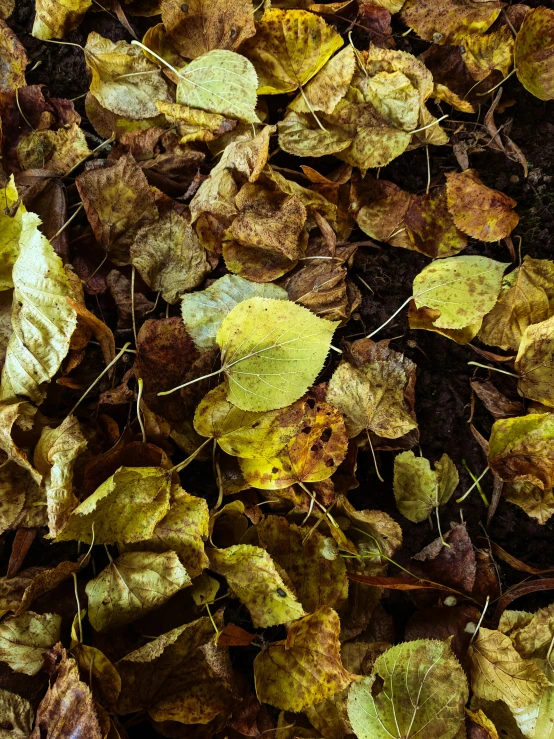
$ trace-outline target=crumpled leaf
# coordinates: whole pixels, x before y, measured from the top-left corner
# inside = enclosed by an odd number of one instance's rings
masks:
[[[33,567],[19,572],[16,576],[0,578],[0,611],[13,611],[16,616],[26,612],[33,601],[57,586],[73,574],[78,572],[88,556],[83,554],[77,562],[63,561],[54,567]]]
[[[431,329],[469,329],[474,336],[478,331],[484,316],[495,305],[502,281],[502,275],[507,265],[485,257],[477,256],[458,256],[438,260],[425,267],[415,278],[413,284],[413,300],[417,309],[427,308],[432,310]],[[413,327],[412,318],[410,314],[410,326]]]
[[[530,325],[543,322],[554,312],[554,264],[548,259],[534,259],[526,255],[520,267],[506,276],[497,302],[490,312],[484,317],[482,326],[479,332],[479,339],[487,344],[507,350],[518,350],[524,332]]]
[[[544,525],[554,514],[554,491],[551,489],[544,490],[530,482],[515,482],[513,483],[506,483],[503,487],[502,494],[505,499],[523,509],[528,516],[536,519],[539,524]]]
[[[71,125],[54,130],[38,130],[22,136],[17,145],[17,157],[21,169],[44,169],[56,175],[62,176],[69,172],[91,154],[83,132],[78,123],[74,121]]]
[[[65,523],[72,510],[78,505],[78,501],[73,492],[73,470],[76,460],[86,447],[87,442],[82,432],[77,418],[73,416],[67,416],[59,427],[55,428],[46,427],[42,431],[34,453],[34,463],[37,470],[43,477],[43,484],[46,495],[49,524],[49,534],[53,537],[57,535]]]
[[[320,482],[329,478],[337,469],[347,453],[348,440],[342,414],[330,404],[309,399],[299,400],[274,415],[267,427],[262,420],[254,423],[253,436],[255,442],[259,430],[257,446],[261,452],[253,451],[240,460],[241,470],[246,480],[255,488],[272,490],[286,488],[296,483]]]
[[[303,91],[305,95],[299,94],[289,105],[287,110],[306,114],[315,110],[331,114],[337,104],[347,92],[355,72],[356,66],[356,58],[354,49],[352,45],[348,45],[328,61],[317,74],[306,86]],[[306,103],[307,98],[312,109]]]
[[[188,332],[200,351],[206,351],[217,347],[216,337],[222,322],[226,315],[239,303],[246,299],[255,296],[280,300],[286,300],[288,296],[285,290],[271,283],[261,284],[250,281],[238,275],[227,274],[215,281],[206,289],[183,296],[182,305],[182,317]]]
[[[7,724],[10,728],[4,728],[0,725],[0,739],[28,739],[32,729],[34,712],[29,701],[19,695],[0,688],[0,714],[3,718],[3,724]]]
[[[56,540],[63,541],[76,539],[90,544],[94,540],[96,544],[130,543],[149,539],[153,534],[157,523],[162,520],[169,509],[170,473],[162,468],[150,467],[137,468],[121,467],[98,488],[95,493],[82,502],[72,513]]]
[[[464,53],[463,60],[474,80],[482,80],[495,70],[500,71],[503,78],[507,75],[513,62],[514,50],[514,38],[510,29],[506,24],[486,35],[470,34],[464,37],[463,42]]]
[[[433,471],[428,459],[421,457],[416,457],[412,451],[405,451],[395,457],[394,468],[394,482],[393,487],[398,509],[410,521],[418,523],[426,519],[432,511],[448,501],[457,487],[459,480],[457,469],[448,455],[444,454],[434,465]]]
[[[250,0],[226,0],[214,3],[203,0],[190,0],[186,5],[177,0],[162,0],[161,7],[163,23],[172,43],[181,56],[190,59],[198,57],[214,49],[225,49],[233,51],[244,41],[255,33],[253,10]]]
[[[450,172],[446,174],[448,207],[456,225],[460,230],[472,237],[486,242],[499,240],[508,236],[519,222],[519,217],[512,209],[516,205],[516,201],[506,195],[483,184],[475,170],[469,169],[461,173]]]
[[[433,0],[406,0],[399,17],[407,27],[414,29],[422,39],[436,43],[455,44],[461,42],[467,34],[480,34],[485,32],[497,18],[504,4],[498,0],[490,0],[484,3],[473,0],[441,0],[440,5]]]
[[[137,120],[157,117],[159,113],[155,103],[159,101],[171,102],[168,86],[159,67],[145,56],[140,48],[123,41],[115,43],[93,31],[88,37],[85,49],[85,61],[91,74],[90,92],[102,107],[118,115],[128,119]]]
[[[505,611],[502,615],[498,627],[500,631],[508,636],[517,652],[524,658],[546,658],[552,638],[552,630],[554,614],[552,605],[538,610],[534,614],[518,611]]]
[[[9,92],[25,86],[25,70],[28,63],[28,58],[24,47],[15,34],[3,20],[0,20],[0,92]]]
[[[331,608],[325,607],[293,623],[289,628],[286,640],[280,641],[258,654],[254,662],[254,675],[257,697],[262,702],[266,702],[283,710],[302,711],[347,687],[355,677],[347,672],[342,665],[338,638],[340,627],[338,615]]]
[[[14,671],[28,675],[35,675],[42,669],[44,662],[44,652],[52,647],[60,640],[61,622],[61,616],[55,613],[49,613],[39,614],[29,611],[23,615],[10,618],[0,623],[0,659],[8,664]]]
[[[183,144],[194,141],[201,141],[210,142],[227,133],[234,130],[238,122],[215,113],[211,113],[175,103],[156,102],[158,110],[163,113],[169,123],[176,126],[180,139],[179,143]]]
[[[340,556],[333,559],[328,554],[328,539],[317,531],[313,531],[308,537],[309,528],[289,524],[284,517],[271,515],[263,519],[256,527],[260,543],[273,559],[286,573],[295,589],[298,599],[307,613],[311,613],[322,607],[339,608],[346,599],[348,592],[345,561]]]
[[[347,431],[350,437],[356,436],[364,430],[371,430],[380,437],[395,439],[418,427],[406,398],[406,394],[415,382],[415,365],[402,354],[389,349],[387,341],[375,343],[370,340],[362,340],[357,344],[364,347],[365,353],[364,361],[359,361],[353,364],[343,359],[329,381],[327,400],[344,414]]]
[[[554,74],[552,70],[554,54],[554,10],[540,6],[528,11],[516,37],[514,64],[517,70],[517,77],[526,89],[541,100],[554,99]]]
[[[531,482],[542,490],[551,490],[554,486],[554,414],[547,413],[531,414],[525,416],[497,420],[493,425],[489,442],[489,464],[494,473],[506,482]]]
[[[162,553],[134,551],[122,554],[93,579],[87,583],[88,609],[90,623],[96,631],[106,631],[130,623],[162,605],[181,589],[191,584],[191,580],[186,570],[180,562],[175,552],[170,551]]]
[[[509,637],[496,630],[491,630],[481,627],[468,652],[472,665],[471,680],[472,690],[477,697],[488,700],[504,700],[510,708],[522,708],[534,702],[540,698],[549,682],[545,674],[533,660],[522,658],[513,646]]]
[[[554,407],[554,316],[545,321],[528,326],[523,334],[514,366],[519,375],[518,384],[518,392],[523,396],[549,407]]]
[[[22,217],[26,210],[25,206],[20,202],[15,213],[11,215],[11,207],[20,199],[15,184],[13,174],[4,188],[0,189],[1,202],[5,204],[5,208],[0,209],[0,290],[6,290],[13,287],[12,270],[20,250],[20,239],[23,222]],[[10,213],[6,213],[6,209],[10,209]]]
[[[146,228],[158,221],[158,211],[153,193],[143,172],[129,152],[115,162],[101,168],[97,168],[86,171],[77,177],[76,184],[83,203],[87,217],[98,242],[114,263],[119,265],[128,264],[130,260],[130,250],[141,228]]]
[[[28,431],[32,429],[36,412],[36,408],[26,401],[22,401],[15,403],[0,403],[0,449],[6,454],[8,459],[13,461],[29,473],[35,482],[40,483],[42,479],[41,474],[37,472],[29,460],[27,452],[16,444],[13,438],[14,426],[19,427],[21,430]]]
[[[270,410],[286,406],[301,396],[315,379],[325,360],[336,324],[313,315],[306,309],[291,302],[257,297],[240,302],[223,320],[217,335],[217,342],[222,352],[222,368],[229,388],[228,399],[233,404],[244,410]]]
[[[304,616],[304,611],[296,596],[283,581],[270,555],[259,547],[248,545],[235,545],[222,549],[213,549],[209,551],[210,569],[225,577],[231,590],[248,608],[254,626],[265,628],[285,623]]]
[[[210,619],[205,617],[169,631],[127,655],[116,664],[122,683],[122,689],[118,705],[118,713],[127,714],[146,709],[154,721],[177,721],[183,724],[206,724],[219,714],[230,709],[232,698],[230,688],[231,671],[226,649],[216,646],[214,628]],[[222,630],[222,611],[213,615],[216,626]]]
[[[54,38],[62,38],[80,24],[86,12],[92,5],[92,0],[36,0],[36,12],[31,35],[42,40],[48,40]]]
[[[446,642],[422,639],[394,645],[376,659],[371,675],[352,685],[348,699],[348,716],[355,734],[360,739],[383,739],[387,737],[395,739],[419,735],[435,739],[449,739],[462,734],[465,714],[464,706],[469,696],[466,678],[462,668]]]
[[[186,216],[172,209],[167,209],[155,223],[142,225],[138,230],[130,248],[130,258],[144,280],[154,290],[161,293],[162,298],[171,304],[177,303],[185,293],[200,285],[210,270],[204,249],[200,243],[195,231]]]
[[[257,24],[255,37],[245,42],[240,51],[253,62],[259,77],[259,94],[279,94],[296,90],[305,84],[319,71],[332,55],[344,42],[340,35],[319,16],[302,10],[292,10],[284,11],[278,8],[270,8],[265,11],[261,21]]]
[[[179,72],[179,79],[176,96],[177,103],[239,120],[248,123],[260,123],[256,111],[258,79],[254,65],[244,56],[228,50],[216,49],[199,56]]]
[[[0,399],[5,400],[20,395],[28,396],[38,405],[43,399],[46,391],[39,386],[50,380],[58,370],[69,349],[71,338],[77,323],[76,312],[66,303],[66,297],[72,297],[72,290],[61,261],[48,241],[38,230],[40,219],[34,213],[23,213],[22,218],[22,229],[20,239],[20,251],[13,268],[14,296],[14,307],[12,311],[12,321],[13,333],[8,343],[0,388]]]

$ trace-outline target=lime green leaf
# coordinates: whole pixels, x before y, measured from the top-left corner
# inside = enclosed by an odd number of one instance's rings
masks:
[[[457,469],[448,455],[443,454],[440,460],[436,462],[432,471],[429,461],[422,457],[416,457],[412,451],[405,451],[396,456],[394,464],[394,493],[398,509],[406,518],[415,523],[425,520],[433,510],[444,504],[448,501],[458,485],[459,479]]]
[[[22,229],[20,239],[20,251],[13,268],[14,296],[12,316],[13,333],[8,344],[0,388],[0,401],[20,395],[28,396],[36,403],[41,403],[46,391],[38,386],[49,381],[58,370],[69,349],[71,338],[77,322],[76,312],[66,303],[66,297],[72,297],[72,290],[61,261],[48,241],[38,230],[40,219],[34,214],[25,212],[22,216]]]
[[[210,550],[209,555],[211,569],[226,578],[231,589],[249,609],[254,627],[266,627],[278,625],[304,616],[304,611],[293,592],[286,586],[278,572],[272,559],[268,553],[259,547],[248,545],[235,545],[221,550]]]
[[[281,709],[298,712],[316,704],[348,686],[355,676],[348,673],[341,663],[339,639],[340,623],[337,613],[330,608],[321,608],[313,614],[300,619],[290,626],[286,640],[277,643],[258,654],[254,662],[254,674],[257,697],[260,701],[268,703]]]
[[[61,616],[54,613],[39,614],[29,611],[22,615],[7,619],[0,624],[0,659],[8,664],[14,671],[28,675],[35,675],[42,669],[44,662],[44,652],[52,647],[60,639],[61,625]]]
[[[125,553],[112,562],[96,577],[88,582],[86,589],[89,606],[89,620],[96,631],[106,631],[131,622],[162,605],[179,590],[191,584],[190,577],[174,552],[157,553],[136,551]]]
[[[401,739],[418,736],[427,739],[452,739],[462,735],[465,715],[464,706],[468,698],[468,689],[465,674],[447,643],[433,640],[416,640],[392,647],[378,657],[374,665],[372,674],[351,687],[348,700],[348,715],[357,739]]]
[[[280,300],[287,300],[288,296],[286,290],[271,283],[254,283],[238,275],[228,274],[214,282],[204,290],[185,295],[182,301],[182,313],[183,321],[188,332],[201,352],[216,348],[216,336],[224,318],[238,303],[255,296]]]
[[[507,482],[530,482],[545,491],[554,488],[554,414],[529,414],[525,416],[498,420],[493,425],[489,442],[489,464],[494,473]]]
[[[13,287],[12,270],[20,249],[19,243],[22,227],[22,216],[27,211],[21,202],[14,215],[5,212],[18,201],[19,197],[12,174],[5,188],[0,189],[0,200],[4,206],[0,210],[0,290],[6,290]]]
[[[319,318],[303,307],[287,301],[256,297],[239,303],[224,319],[216,337],[222,353],[222,370],[225,374],[229,387],[228,399],[233,404],[244,410],[260,411],[281,408],[293,402],[301,396],[313,382],[322,368],[327,355],[336,323]]]
[[[165,515],[169,509],[170,475],[167,470],[153,467],[133,468],[121,467],[109,478],[88,498],[74,510],[63,529],[56,538],[57,542],[76,539],[90,544],[93,540],[98,544],[110,544],[142,541],[151,537],[155,531],[156,525]]]
[[[180,71],[176,97],[177,103],[250,123],[260,123],[255,111],[257,96],[258,78],[254,66],[246,57],[228,50],[216,49],[196,58]]]

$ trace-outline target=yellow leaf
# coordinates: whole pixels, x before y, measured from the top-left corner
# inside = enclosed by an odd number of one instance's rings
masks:
[[[23,224],[22,217],[26,210],[25,206],[20,202],[14,214],[10,214],[12,207],[18,201],[19,197],[15,184],[13,175],[11,175],[6,187],[0,190],[0,198],[5,207],[0,209],[0,290],[6,290],[13,287],[12,270],[20,249],[19,243]]]
[[[194,141],[202,141],[209,142],[235,129],[237,122],[216,113],[211,113],[188,106],[175,103],[157,102],[156,105],[159,111],[164,114],[168,122],[176,126],[180,139],[180,145]]]
[[[93,540],[98,544],[130,543],[149,539],[153,534],[157,524],[165,515],[169,509],[170,474],[165,469],[152,467],[136,468],[121,467],[98,488],[95,493],[80,504],[72,513],[63,529],[56,537],[56,541],[77,540],[90,544]]]
[[[551,489],[543,490],[530,482],[505,483],[502,493],[504,498],[515,505],[519,506],[527,515],[536,519],[539,524],[544,525],[551,517],[554,513],[554,491]]]
[[[42,669],[44,662],[44,652],[53,646],[60,639],[61,625],[61,616],[54,613],[39,614],[28,611],[27,613],[4,620],[0,625],[0,658],[10,666],[14,671],[28,675],[35,675]]]
[[[356,67],[356,58],[353,46],[348,45],[328,61],[312,80],[307,84],[304,90],[304,95],[300,94],[289,104],[288,110],[306,114],[314,110],[332,113],[336,105],[346,93],[353,77]]]
[[[304,610],[294,594],[283,581],[270,555],[259,547],[248,545],[235,545],[224,549],[213,549],[209,551],[210,569],[225,577],[234,594],[243,602],[248,609],[254,626],[265,628],[278,625],[297,619],[304,615]]]
[[[551,490],[554,486],[554,414],[548,413],[531,414],[525,416],[497,420],[493,425],[489,442],[489,464],[494,473],[506,482],[531,482],[542,490]]]
[[[507,75],[513,62],[514,52],[514,37],[508,25],[503,25],[497,30],[485,35],[471,34],[463,38],[463,47],[465,51],[463,55],[463,61],[474,80],[482,80],[495,70],[500,71],[503,78]]]
[[[434,0],[407,0],[402,9],[400,18],[407,27],[414,29],[419,36],[424,40],[447,44],[455,44],[461,42],[467,34],[478,34],[483,33],[489,28],[499,15],[503,4],[500,0],[490,0],[485,3],[468,0],[443,0],[439,3]]]
[[[77,624],[79,615],[76,614],[71,631],[71,652],[78,665],[81,675],[85,676],[96,700],[102,704],[107,710],[115,711],[116,703],[121,690],[121,678],[111,661],[97,648],[82,644],[78,640]],[[80,612],[83,619],[86,614],[86,608]]]
[[[294,10],[284,11],[277,8],[267,9],[256,27],[256,36],[242,44],[241,52],[253,62],[259,77],[258,94],[279,94],[296,90],[305,84],[319,71],[332,55],[344,43],[340,35],[319,16],[302,10]]]
[[[33,724],[34,712],[29,701],[19,695],[0,688],[0,715],[2,715],[3,722],[12,728],[0,731],[0,739],[29,739]],[[0,10],[3,4],[0,1]]]
[[[25,70],[28,63],[28,58],[24,47],[10,28],[3,20],[0,20],[0,92],[10,92],[18,89],[26,85],[25,74]]]
[[[31,34],[40,40],[48,40],[54,38],[62,38],[79,25],[88,9],[92,6],[92,0],[36,0],[36,13]]]
[[[181,56],[190,59],[198,57],[214,49],[225,49],[233,51],[244,41],[255,34],[253,7],[250,0],[218,0],[218,2],[209,2],[205,0],[191,0],[185,4],[177,0],[162,0],[161,6],[162,18],[165,28],[173,44]]]
[[[98,575],[87,583],[86,590],[90,623],[96,631],[107,631],[132,622],[164,604],[179,590],[190,585],[191,581],[186,569],[182,566],[175,552],[170,551],[161,553],[135,551],[124,553],[111,563]]]
[[[341,662],[339,640],[340,623],[337,613],[330,608],[323,608],[291,624],[288,632],[287,639],[277,643],[258,654],[254,662],[254,675],[256,691],[259,701],[268,703],[281,709],[299,712],[316,704],[348,686],[355,677],[346,671]]]
[[[523,334],[515,362],[515,369],[519,373],[518,386],[518,392],[523,396],[549,407],[554,407],[554,316],[545,321],[530,325]]]
[[[26,401],[22,401],[15,403],[0,403],[0,449],[6,454],[8,459],[13,461],[29,473],[35,482],[39,483],[43,480],[41,474],[33,467],[25,450],[16,444],[13,438],[14,426],[24,431],[29,431],[32,429],[36,412],[36,408]]]
[[[517,76],[526,89],[541,100],[549,100],[554,98],[554,73],[553,69],[554,53],[554,10],[540,6],[528,11],[516,37],[514,63],[517,70]]]
[[[86,115],[92,125],[101,138],[108,139],[114,134],[118,142],[127,133],[131,133],[135,131],[141,131],[156,127],[163,128],[167,126],[167,121],[164,115],[160,114],[153,118],[145,118],[137,120],[120,116],[103,107],[89,91],[85,98],[85,107]],[[157,102],[156,105],[162,104]]]
[[[19,141],[17,147],[17,154],[19,163],[22,169],[44,169],[56,175],[65,175],[79,163],[91,154],[83,131],[76,122],[66,128],[62,127],[57,130],[37,130],[23,136]]]
[[[489,700],[504,700],[510,708],[521,708],[538,700],[549,684],[547,677],[533,660],[523,659],[513,647],[509,637],[496,630],[491,630],[481,627],[468,652],[472,665],[471,680],[472,690],[477,697]]]
[[[50,380],[58,370],[69,349],[71,338],[77,323],[76,312],[66,303],[66,297],[72,297],[72,290],[61,261],[48,241],[38,230],[40,219],[34,214],[25,212],[22,216],[22,229],[20,239],[20,251],[13,268],[14,296],[14,307],[12,313],[13,333],[8,344],[0,389],[0,399],[4,400],[25,394],[38,404],[43,400],[46,391],[39,386]]]
[[[0,373],[4,364],[6,352],[10,337],[12,333],[11,318],[12,301],[13,295],[13,290],[0,291]]]

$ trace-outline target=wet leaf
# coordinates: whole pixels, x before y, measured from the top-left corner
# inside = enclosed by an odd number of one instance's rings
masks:
[[[192,583],[186,570],[181,564],[175,552],[170,551],[162,553],[136,551],[124,553],[87,584],[89,621],[96,631],[107,631],[131,622],[162,605],[181,589]]]
[[[499,240],[508,236],[519,222],[519,216],[512,210],[516,203],[513,199],[498,191],[490,188],[483,184],[475,170],[467,170],[461,173],[447,173],[447,189],[448,207],[456,225],[460,230],[472,237],[486,242]]]
[[[473,691],[477,697],[489,700],[504,700],[510,708],[521,708],[538,700],[544,692],[549,683],[545,674],[533,660],[523,659],[513,647],[509,637],[496,630],[491,630],[481,627],[469,650],[472,665],[471,682]]]
[[[348,592],[345,561],[340,557],[331,560],[327,555],[327,539],[316,530],[309,535],[309,528],[289,524],[284,517],[276,516],[268,516],[256,526],[260,543],[278,565],[283,568],[294,586],[298,599],[307,613],[311,613],[322,607],[339,608],[346,599]]]
[[[44,661],[44,653],[60,640],[61,616],[54,613],[39,614],[29,611],[25,614],[4,620],[0,625],[0,658],[7,663],[14,671],[28,675],[34,675],[42,669]]]
[[[447,643],[433,640],[416,640],[394,646],[378,657],[374,665],[372,674],[351,687],[348,699],[348,715],[357,739],[368,739],[390,737],[398,739],[424,732],[423,736],[435,739],[445,739],[456,736],[463,729],[464,715],[464,705],[468,697],[468,689],[464,672]]]
[[[174,46],[183,58],[194,59],[214,49],[235,50],[240,44],[255,33],[252,4],[247,0],[225,0],[216,4],[200,0],[191,0],[187,3],[182,3],[178,0],[161,0],[162,18],[166,30]]]
[[[427,307],[438,313],[432,322],[433,327],[448,329],[464,329],[469,327],[476,335],[485,314],[489,312],[496,302],[501,285],[502,275],[507,265],[485,257],[475,256],[460,256],[438,260],[424,268],[414,280],[413,287],[413,299],[417,308]]]
[[[536,519],[539,524],[544,525],[554,514],[554,491],[551,489],[544,490],[530,482],[515,482],[505,484],[502,493],[505,499],[524,510],[527,515]]]
[[[248,545],[236,545],[222,549],[209,550],[210,569],[225,577],[231,590],[248,608],[254,626],[264,628],[281,624],[297,619],[304,615],[303,607],[297,600],[295,595],[283,581],[270,555],[259,547]]]
[[[417,523],[426,519],[434,509],[447,503],[457,487],[459,480],[457,469],[448,455],[444,454],[434,465],[433,471],[429,461],[423,457],[416,457],[412,451],[406,451],[396,456],[394,464],[394,492],[398,509],[409,520]]]
[[[545,321],[528,326],[522,337],[515,363],[515,369],[519,373],[518,390],[521,395],[549,407],[554,407],[554,366],[553,362],[554,350],[554,316]]]
[[[40,385],[50,380],[58,370],[69,349],[71,338],[77,322],[76,312],[66,303],[66,297],[72,297],[72,290],[61,261],[46,238],[37,230],[40,222],[35,214],[23,212],[19,253],[13,267],[14,297],[14,308],[12,312],[13,333],[8,343],[0,388],[0,399],[5,400],[20,395],[28,396],[38,404],[44,399],[45,391]]]
[[[407,0],[402,9],[400,18],[407,27],[413,28],[422,39],[439,43],[455,44],[462,41],[467,34],[481,34],[487,30],[497,18],[502,7],[502,2],[494,0],[484,3],[475,2],[471,0],[445,0],[439,5],[432,0]]]
[[[240,302],[223,320],[217,335],[217,340],[222,352],[222,367],[229,387],[228,400],[243,410],[270,410],[283,407],[295,400],[303,394],[322,368],[336,324],[317,317],[304,308],[287,301],[256,297]]]
[[[493,425],[489,442],[489,464],[494,473],[507,482],[529,482],[537,486],[542,490],[551,490],[554,486],[554,415],[549,413],[543,414],[531,414],[514,418],[497,420]]]
[[[54,38],[62,38],[79,25],[88,9],[92,6],[92,0],[36,0],[36,13],[31,34],[40,40],[48,40]]]
[[[540,6],[529,11],[526,15],[522,25],[516,37],[514,62],[518,78],[525,88],[541,100],[548,100],[554,98],[554,75],[552,71],[552,61],[554,53],[554,11],[546,7]]]
[[[3,724],[7,724],[10,728],[4,728],[0,724],[0,739],[27,739],[31,733],[33,722],[34,712],[29,701],[19,695],[0,688],[0,712],[3,718]]]
[[[350,438],[365,430],[370,430],[380,436],[387,438],[398,438],[418,427],[405,396],[415,379],[415,365],[403,355],[388,348],[388,341],[376,343],[366,339],[367,355],[364,360],[355,364],[342,360],[330,379],[327,399],[345,415],[345,422]]]
[[[260,123],[256,111],[258,79],[255,68],[247,58],[232,51],[216,49],[208,52],[197,58],[180,71],[176,97],[177,103],[250,123]]]
[[[348,686],[355,676],[348,673],[342,665],[338,637],[340,626],[338,615],[330,608],[323,608],[293,623],[289,629],[286,640],[277,643],[258,654],[254,662],[254,677],[258,699],[283,710],[302,711],[316,704]]]
[[[136,468],[122,467],[98,488],[95,493],[80,504],[72,513],[63,529],[56,538],[58,542],[75,539],[90,544],[94,538],[95,543],[111,544],[136,542],[148,539],[153,535],[157,523],[162,520],[169,508],[170,474],[165,469],[152,467]]]
[[[283,11],[276,7],[266,10],[261,20],[257,25],[255,37],[243,44],[241,51],[253,62],[259,77],[259,94],[277,94],[294,91],[307,83],[323,66],[336,50],[340,48],[344,42],[334,28],[326,24],[323,18],[303,10],[293,10]]]

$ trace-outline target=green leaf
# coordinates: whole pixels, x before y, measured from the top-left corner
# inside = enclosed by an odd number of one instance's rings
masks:
[[[413,285],[413,299],[417,308],[428,308],[439,313],[433,317],[433,327],[448,329],[463,329],[467,327],[476,327],[475,334],[479,329],[483,318],[495,305],[502,281],[502,276],[507,264],[479,256],[458,256],[433,261],[416,276]]]
[[[416,457],[412,451],[406,451],[397,455],[394,464],[394,480],[393,487],[398,509],[402,515],[414,523],[418,523],[426,519],[432,511],[448,501],[458,485],[459,477],[455,465],[447,454],[443,454],[440,460],[434,463],[435,470],[431,470],[430,461],[422,457]]]
[[[330,346],[332,336],[337,323],[319,318],[303,307],[291,302],[255,297],[238,304],[223,321],[217,335],[217,341],[222,351],[222,370],[225,374],[229,387],[228,401],[244,410],[270,410],[286,406],[298,399],[314,381],[322,368]]]
[[[22,615],[7,619],[0,624],[0,659],[8,664],[13,671],[30,675],[35,675],[42,669],[44,662],[44,652],[52,647],[60,638],[62,617],[54,613],[39,614],[29,611]]]
[[[287,300],[288,296],[285,290],[272,283],[255,283],[237,275],[228,274],[214,282],[204,290],[185,295],[182,301],[182,317],[187,330],[200,351],[206,351],[217,347],[216,337],[223,320],[238,303],[255,296],[280,300]]]
[[[264,628],[278,625],[304,616],[304,610],[294,594],[283,581],[270,555],[259,547],[248,545],[235,545],[222,550],[214,549],[209,551],[210,569],[225,577],[231,589],[249,610],[254,626]]]
[[[112,562],[96,577],[88,582],[86,589],[88,599],[89,619],[95,631],[106,631],[131,622],[162,605],[181,589],[191,584],[190,577],[174,552],[157,553],[136,551],[125,553]]]
[[[233,118],[249,123],[260,123],[255,111],[257,99],[258,76],[252,63],[244,56],[228,50],[215,49],[195,59],[179,72],[179,79],[176,96],[177,103]]]
[[[427,739],[454,739],[462,729],[464,722],[464,706],[468,698],[468,688],[465,674],[447,643],[433,640],[417,640],[400,644],[389,649],[376,659],[372,674],[351,687],[348,702],[348,715],[353,729],[358,739],[404,739],[417,736]]]
[[[343,667],[340,656],[340,646],[338,638],[340,627],[339,616],[330,608],[321,608],[313,614],[294,622],[289,629],[286,640],[280,641],[258,654],[254,662],[254,674],[257,697],[262,702],[266,702],[283,710],[298,712],[316,704],[348,686],[355,676],[348,673]]]
[[[93,540],[97,544],[131,543],[148,539],[153,535],[156,525],[165,515],[169,509],[170,474],[164,469],[153,467],[133,468],[121,467],[110,477],[89,497],[74,510],[63,529],[56,537],[56,541],[77,540],[90,544]]]
[[[39,231],[40,219],[34,213],[23,213],[22,218],[22,229],[20,239],[20,251],[13,268],[14,295],[12,317],[13,333],[8,344],[0,388],[0,400],[10,399],[18,395],[28,396],[37,404],[43,401],[46,391],[39,386],[50,380],[58,370],[69,349],[71,338],[77,322],[76,312],[66,303],[66,297],[72,297],[72,290],[61,261],[48,241]]]
[[[6,212],[18,201],[19,196],[16,188],[13,173],[5,187],[0,189],[0,201],[3,206],[0,210],[0,290],[6,290],[13,287],[12,270],[20,249],[19,243],[22,227],[22,217],[26,210],[24,205],[20,202],[14,216]]]
[[[546,491],[554,488],[554,414],[549,413],[541,414],[531,413],[525,416],[497,420],[493,425],[489,442],[489,464],[494,473],[506,482],[529,482]]]

